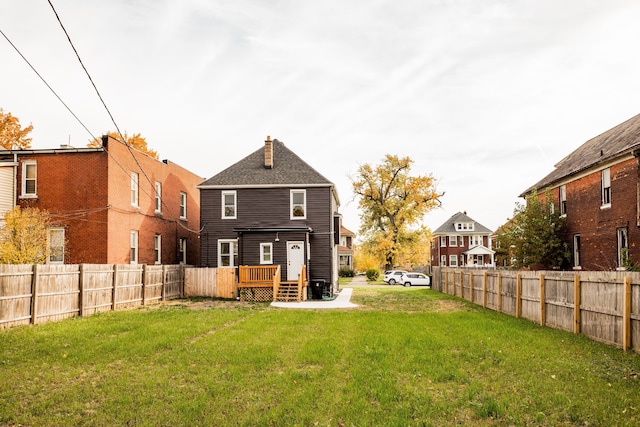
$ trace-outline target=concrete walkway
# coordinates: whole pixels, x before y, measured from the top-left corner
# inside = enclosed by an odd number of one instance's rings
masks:
[[[350,302],[351,295],[353,290],[352,288],[343,288],[334,300],[311,300],[299,302],[272,302],[270,306],[284,308],[307,309],[325,309],[348,308],[353,308],[359,306]]]

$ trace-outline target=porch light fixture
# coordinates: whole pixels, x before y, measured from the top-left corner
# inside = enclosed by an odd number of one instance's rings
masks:
[[[276,231],[276,236],[274,241],[277,242],[281,241],[280,240],[279,237],[279,233],[277,232]]]

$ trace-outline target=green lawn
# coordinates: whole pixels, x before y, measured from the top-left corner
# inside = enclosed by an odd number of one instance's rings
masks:
[[[512,426],[635,426],[640,425],[640,356],[577,336],[483,309],[428,289],[381,286],[355,287],[352,300],[361,307],[348,310],[293,310],[272,308],[267,304],[209,301],[190,302],[96,315],[91,317],[0,331],[0,426],[222,425],[267,426],[444,426],[449,425]]]

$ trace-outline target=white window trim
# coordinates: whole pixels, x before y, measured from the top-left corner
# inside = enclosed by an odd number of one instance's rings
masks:
[[[566,185],[560,185],[559,189],[560,211],[561,217],[566,217],[567,212],[566,211],[566,204],[567,200],[566,191]]]
[[[184,219],[183,220],[187,218],[187,194],[188,193],[180,191],[180,219]]]
[[[155,185],[155,212],[157,213],[161,213],[162,211],[162,183],[156,180]]]
[[[290,192],[290,220],[303,220],[307,218],[307,205],[306,190],[302,189],[303,190],[297,189],[291,189]],[[294,194],[303,194],[304,198],[304,201],[302,205],[304,215],[300,216],[294,216],[294,205],[293,200]]]
[[[137,230],[130,230],[130,264],[137,264],[139,257],[139,247],[138,243],[139,233]]]
[[[234,189],[229,191],[221,191],[221,219],[237,219],[237,193]],[[226,209],[227,205],[225,203],[225,197],[233,194],[233,209],[234,215],[226,215]]]
[[[158,234],[154,236],[154,255],[155,259],[154,261],[156,265],[158,265],[162,263],[162,236]]]
[[[219,239],[218,242],[217,258],[218,264],[218,268],[226,268],[237,267],[234,263],[234,258],[237,254],[238,248],[238,239]],[[222,266],[222,260],[221,247],[223,243],[232,243],[232,248],[234,249],[233,253],[229,255],[230,257],[230,261],[228,266]]]
[[[447,236],[440,236],[440,247],[447,247]]]
[[[139,174],[136,172],[131,172],[131,206],[135,207],[139,207]]]
[[[22,189],[21,194],[21,198],[37,198],[37,161],[24,161],[22,164],[22,180],[21,185]],[[35,177],[33,178],[34,182],[34,193],[27,193],[27,176],[26,178],[27,172],[27,166],[34,166],[35,170]]]
[[[273,244],[271,243],[260,243],[260,264],[273,264]],[[265,249],[269,247],[269,252],[270,259],[267,261],[264,256],[265,254]]]
[[[446,255],[441,255],[440,264],[442,266],[447,266],[447,262]]]
[[[179,241],[179,255],[181,254],[179,261],[180,264],[186,264],[187,258],[187,239],[185,238],[180,238]]]
[[[453,267],[457,267],[458,265],[458,259],[457,255],[450,255],[449,258],[449,266]]]
[[[47,245],[49,252],[47,259],[47,264],[64,264],[65,254],[65,227],[52,227],[48,229],[47,240]],[[52,249],[51,245],[52,241],[51,234],[56,231],[62,231],[62,260],[58,260],[54,261],[51,260]]]
[[[450,235],[449,238],[449,247],[458,247],[458,236],[456,235]],[[454,239],[456,240],[451,240]]]

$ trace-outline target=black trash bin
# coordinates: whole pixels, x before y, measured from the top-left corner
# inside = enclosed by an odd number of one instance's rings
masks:
[[[323,295],[323,292],[325,284],[325,280],[323,279],[312,279],[311,282],[311,287],[312,299],[317,300],[321,300]]]

